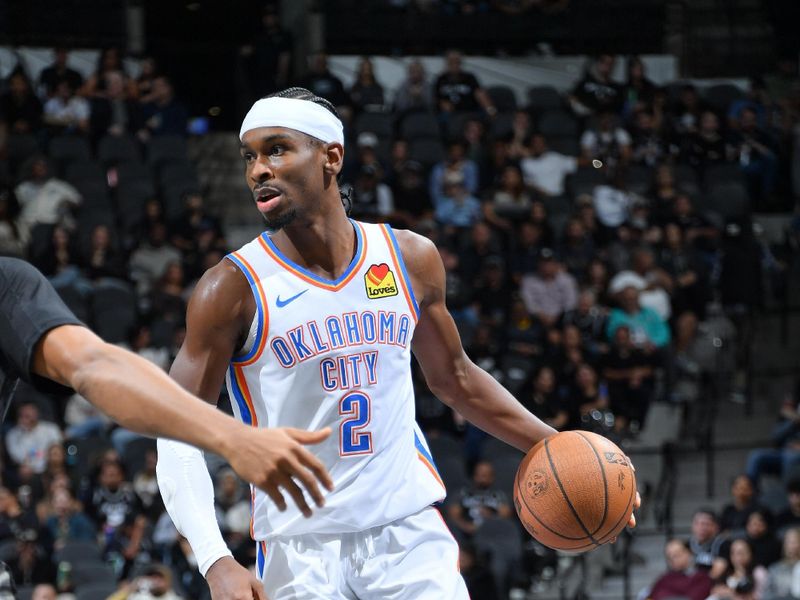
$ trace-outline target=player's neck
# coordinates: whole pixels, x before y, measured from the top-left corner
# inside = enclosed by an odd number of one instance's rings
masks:
[[[356,250],[357,238],[352,224],[343,209],[319,215],[285,227],[272,236],[272,240],[285,256],[298,265],[326,279],[336,279],[343,274],[352,260]]]

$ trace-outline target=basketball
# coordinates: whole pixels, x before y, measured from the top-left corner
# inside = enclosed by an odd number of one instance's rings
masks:
[[[556,550],[579,552],[591,550],[611,540],[624,529],[631,516],[637,491],[634,471],[627,457],[614,443],[599,435],[584,431],[566,431],[545,439],[532,448],[521,463],[516,475],[513,494],[515,506],[520,519],[529,533],[542,544]]]

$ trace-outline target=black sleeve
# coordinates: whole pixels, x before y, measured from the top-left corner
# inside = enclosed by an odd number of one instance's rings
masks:
[[[41,383],[30,371],[32,359],[36,345],[45,333],[57,326],[70,324],[81,325],[81,323],[65,305],[55,290],[42,274],[27,262],[12,258],[0,258],[0,353],[5,360],[1,361],[10,368],[13,375],[35,385]]]

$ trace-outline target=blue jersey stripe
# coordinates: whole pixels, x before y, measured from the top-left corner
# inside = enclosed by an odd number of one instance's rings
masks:
[[[384,224],[383,226],[389,235],[395,252],[397,256],[399,265],[401,270],[401,275],[405,286],[411,298],[417,318],[419,318],[420,312],[411,281],[406,268],[404,259],[391,226]]]
[[[237,380],[235,371],[232,364],[229,368],[229,375],[231,384],[230,388],[240,412],[242,422],[248,425],[252,425],[252,415],[245,399],[242,391]]]

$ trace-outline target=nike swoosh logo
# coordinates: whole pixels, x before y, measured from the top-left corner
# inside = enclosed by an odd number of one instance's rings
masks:
[[[276,307],[280,308],[284,307],[289,304],[308,291],[308,288],[284,300],[281,300],[280,296],[277,297],[276,302]]]

